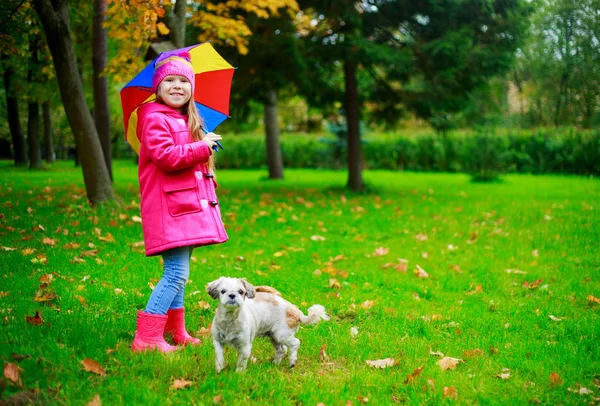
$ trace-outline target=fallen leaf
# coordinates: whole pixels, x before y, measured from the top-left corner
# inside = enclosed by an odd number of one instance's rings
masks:
[[[194,382],[183,379],[178,379],[174,381],[174,382],[170,387],[169,389],[171,390],[176,389],[174,390],[180,389],[187,388],[185,387],[190,387],[193,383]]]
[[[398,260],[400,263],[395,266],[395,270],[402,273],[407,272],[408,268],[408,260],[398,258]]]
[[[46,237],[42,240],[43,243],[47,245],[54,246],[57,240]]]
[[[435,356],[444,357],[444,354],[442,352],[438,351],[433,352],[431,348],[430,347],[429,353],[430,355]]]
[[[216,404],[220,403],[222,400],[222,395],[218,395],[213,397],[213,403]]]
[[[464,293],[467,295],[472,295],[477,293],[482,292],[482,286],[478,285],[479,286],[476,286],[474,290]]]
[[[329,283],[329,287],[332,288],[337,289],[341,289],[341,286],[338,280],[333,278],[330,278]]]
[[[321,362],[325,362],[328,361],[329,358],[327,354],[326,355],[326,350],[328,346],[329,345],[325,344],[321,346],[319,353],[319,359]]]
[[[40,325],[44,323],[45,322],[38,311],[37,310],[35,316],[26,316],[26,322],[29,324],[36,325]]]
[[[101,367],[98,362],[89,358],[87,358],[83,360],[82,359],[81,363],[86,371],[94,373],[98,375],[106,375],[106,371],[102,368]]]
[[[552,372],[549,377],[550,385],[553,386],[559,386],[563,383],[561,378],[559,374],[555,372]]]
[[[587,301],[591,303],[596,303],[600,304],[600,299],[595,297],[591,295],[590,294],[587,298]]]
[[[375,301],[368,300],[364,302],[360,305],[361,308],[366,309],[370,309],[375,303]]]
[[[443,390],[443,395],[446,399],[447,398],[457,399],[457,392],[455,388],[453,387],[444,387]]]
[[[132,221],[137,223],[141,223],[142,221],[141,217],[140,217],[136,215],[137,216],[132,216],[131,219]]]
[[[200,329],[196,332],[196,336],[202,337],[206,337],[211,335],[211,327],[209,326],[208,328],[204,327],[200,327]]]
[[[553,315],[549,315],[549,318],[554,321],[561,321],[564,320]]]
[[[1,249],[5,251],[14,251],[17,249],[15,248],[3,246],[0,246]]]
[[[404,379],[404,384],[411,384],[411,386],[419,375],[420,375],[424,368],[424,366],[419,366],[421,367],[416,368],[411,374],[407,375],[405,381]]]
[[[473,358],[478,357],[483,355],[485,353],[480,349],[477,348],[473,350],[466,350],[464,353],[465,358]]]
[[[39,278],[39,280],[41,283],[49,285],[52,281],[53,279],[53,275],[51,274],[45,274]]]
[[[4,377],[8,379],[19,386],[20,387],[22,387],[22,382],[20,376],[20,372],[23,370],[16,364],[10,363],[6,363],[4,366]]]
[[[515,269],[506,269],[505,271],[506,273],[515,274],[527,274],[527,272],[521,270]]]
[[[375,256],[383,256],[388,254],[389,252],[389,248],[381,247],[379,247],[375,249],[375,251],[370,255]]]
[[[8,297],[10,295],[10,291],[5,291],[7,292],[1,291],[0,292],[0,298]]]
[[[22,250],[21,253],[26,256],[31,255],[35,252],[35,249],[31,248],[26,248]]]
[[[522,285],[523,288],[532,290],[538,288],[539,286],[543,281],[543,279],[539,279],[537,280],[532,282],[524,281]]]
[[[383,369],[388,367],[392,367],[396,365],[395,359],[393,358],[385,358],[387,359],[373,360],[366,360],[366,363],[371,367]]]
[[[367,397],[362,396],[358,396],[358,398],[356,398],[360,401],[358,402],[364,403],[368,403],[368,401],[369,401]]]
[[[508,380],[510,377],[510,369],[506,368],[503,368],[501,373],[497,375],[497,377],[503,380]]]
[[[356,327],[351,327],[350,330],[350,334],[352,338],[356,337],[358,334],[358,328]]]
[[[311,240],[314,241],[325,241],[326,239],[325,237],[318,235],[313,235],[312,237],[311,235]]]
[[[417,277],[422,279],[424,278],[428,278],[429,276],[429,274],[425,271],[424,271],[417,263],[416,268],[413,272]]]
[[[92,400],[88,403],[87,402],[87,406],[101,406],[102,404],[100,398],[98,394],[96,394]]]
[[[458,363],[465,362],[461,359],[460,359],[449,357],[444,357],[437,362],[440,366],[441,370],[444,371],[450,369],[454,370],[458,364]]]

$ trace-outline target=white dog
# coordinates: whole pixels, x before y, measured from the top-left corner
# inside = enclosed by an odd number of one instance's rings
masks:
[[[300,324],[315,324],[321,320],[329,320],[324,307],[320,305],[310,306],[307,317],[297,307],[280,297],[275,289],[264,287],[255,287],[243,279],[221,277],[207,285],[207,292],[214,299],[220,299],[212,325],[211,332],[216,355],[216,370],[218,374],[225,366],[224,355],[224,347],[228,345],[236,348],[238,355],[236,371],[241,371],[245,369],[251,352],[253,340],[257,336],[268,336],[275,349],[274,363],[280,363],[286,352],[286,347],[290,349],[289,362],[290,367],[294,367],[297,359],[297,354],[300,342],[295,336]]]

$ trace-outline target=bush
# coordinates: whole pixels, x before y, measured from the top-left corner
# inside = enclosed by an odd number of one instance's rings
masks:
[[[514,131],[498,134],[484,131],[473,134],[454,132],[442,137],[432,133],[415,136],[393,134],[365,137],[362,141],[364,168],[375,169],[424,171],[466,172],[481,180],[491,180],[506,172],[531,173],[552,173],[594,175],[600,175],[600,131],[581,131],[574,129],[556,130]],[[345,144],[341,144],[334,136],[321,137],[303,134],[286,134],[281,137],[284,166],[290,168],[315,168],[342,169],[346,167],[347,153]],[[260,135],[227,137],[223,142],[226,150],[218,155],[218,167],[223,168],[258,168],[266,166],[266,151],[264,138]]]

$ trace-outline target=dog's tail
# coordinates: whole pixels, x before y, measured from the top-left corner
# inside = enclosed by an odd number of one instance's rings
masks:
[[[319,304],[315,304],[308,309],[308,315],[302,317],[301,322],[303,324],[315,324],[322,320],[329,320],[330,318],[326,313],[325,307]]]

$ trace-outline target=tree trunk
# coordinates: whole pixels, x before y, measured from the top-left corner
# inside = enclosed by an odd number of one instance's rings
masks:
[[[362,164],[359,122],[360,118],[358,100],[358,91],[356,75],[357,73],[357,67],[356,62],[350,61],[344,61],[345,90],[345,108],[347,124],[348,171],[348,180],[347,187],[354,191],[362,191],[364,187],[362,175]]]
[[[267,100],[264,104],[264,120],[266,140],[267,156],[267,161],[269,173],[269,179],[283,179],[283,165],[279,134],[279,124],[277,112],[277,94],[275,90],[269,89],[267,92]]]
[[[33,95],[29,93],[27,135],[29,151],[29,169],[40,169],[42,165],[39,132],[39,104]],[[30,58],[30,64],[27,77],[30,89],[34,88],[36,74],[33,70],[38,69],[38,53],[39,43],[37,38],[32,38],[29,44]]]
[[[93,81],[94,107],[94,120],[102,148],[104,159],[110,179],[113,180],[112,169],[112,158],[110,128],[110,121],[108,97],[108,88],[107,77],[102,75],[105,69],[107,62],[107,35],[106,30],[102,26],[105,20],[107,7],[106,0],[94,0],[93,38],[92,49]]]
[[[43,25],[48,46],[50,50],[54,64],[61,97],[68,120],[75,139],[82,166],[82,170],[88,198],[93,205],[114,199],[112,184],[109,176],[93,119],[83,93],[81,80],[78,71],[70,30],[68,8],[65,0],[33,0],[34,7]]]
[[[187,0],[177,0],[173,9],[173,14],[169,16],[168,20],[168,24],[170,31],[169,38],[176,48],[183,48],[185,45],[186,21]]]
[[[50,105],[49,101],[44,101],[42,105],[43,116],[44,130],[44,141],[45,159],[47,163],[51,163],[55,162],[54,140],[52,134],[52,124],[50,114]]]
[[[9,64],[8,58],[3,54],[2,58],[4,62],[4,80],[7,109],[7,119],[12,140],[15,166],[25,166],[28,162],[25,144],[25,138],[20,123],[18,103],[18,99],[14,95],[13,89],[11,89],[11,83],[14,73],[13,69]]]

